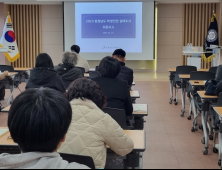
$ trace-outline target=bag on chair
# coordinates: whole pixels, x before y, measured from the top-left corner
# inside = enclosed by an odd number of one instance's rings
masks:
[[[0,101],[3,100],[4,100],[5,96],[5,86],[1,81],[0,84]]]
[[[209,80],[211,81],[207,81],[205,85],[205,91],[206,89],[205,95],[215,95],[216,89],[217,91],[217,86],[218,82],[215,80]]]

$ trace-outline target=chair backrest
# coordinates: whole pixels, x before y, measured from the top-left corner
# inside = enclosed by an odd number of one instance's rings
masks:
[[[128,128],[127,129],[127,125],[126,121],[127,123],[125,111],[123,110],[111,108],[103,108],[103,110],[102,108],[103,112],[108,114],[120,125],[122,129],[127,130]]]
[[[85,73],[85,68],[79,67],[75,67],[81,70],[82,72],[83,78]]]
[[[80,164],[84,165],[90,168],[91,169],[95,169],[95,165],[93,160],[92,157],[86,156],[77,155],[69,154],[59,153],[60,155],[63,159],[64,160],[65,160],[70,163],[74,162]]]
[[[211,67],[209,70],[209,72],[211,72],[215,74],[216,76],[217,70],[218,67]]]
[[[4,65],[0,65],[0,71],[2,72],[7,71],[11,72],[15,72],[13,67],[12,66]]]
[[[222,93],[220,93],[219,96],[217,106],[222,107]]]
[[[191,66],[179,66],[176,68],[175,81],[180,81],[179,75],[182,74],[189,74],[194,71],[197,71],[197,67]]]
[[[215,78],[215,74],[211,72],[191,72],[191,76],[190,80],[214,80]]]
[[[92,78],[90,79],[95,78],[100,76],[98,72],[96,71],[90,71],[89,74],[89,78]]]

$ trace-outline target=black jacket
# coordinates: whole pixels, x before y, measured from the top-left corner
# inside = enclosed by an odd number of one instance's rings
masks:
[[[58,74],[62,79],[66,89],[68,88],[71,83],[75,80],[79,78],[80,78],[84,77],[82,75],[82,71],[79,69],[73,66],[71,66],[63,64],[59,64],[58,66],[55,66],[55,70],[56,70]]]
[[[63,93],[65,93],[66,90],[63,83],[61,78],[54,69],[42,68],[34,68],[31,72],[30,78],[28,83],[25,89],[34,88],[46,87],[54,89]]]
[[[124,62],[120,62],[121,66],[121,71],[119,75],[117,77],[118,79],[127,81],[129,87],[130,86],[131,88],[133,81],[134,77],[133,76],[133,70],[127,67],[126,67]]]
[[[98,77],[91,80],[97,82],[100,86],[103,92],[107,98],[107,107],[125,110],[127,116],[131,116],[133,112],[133,107],[132,103],[129,89],[127,83],[124,81],[116,79],[102,77]]]

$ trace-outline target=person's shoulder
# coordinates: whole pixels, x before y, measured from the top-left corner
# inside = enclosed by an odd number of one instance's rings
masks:
[[[123,67],[130,72],[134,72],[132,71],[134,70],[126,66]]]

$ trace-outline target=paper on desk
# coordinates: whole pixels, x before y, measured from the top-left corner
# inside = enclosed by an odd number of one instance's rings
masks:
[[[135,104],[137,105],[133,105],[134,109],[134,112],[138,112],[141,111],[146,112],[147,110],[147,105],[142,104],[144,105],[140,104]]]
[[[0,129],[0,137],[9,132],[9,129]]]

